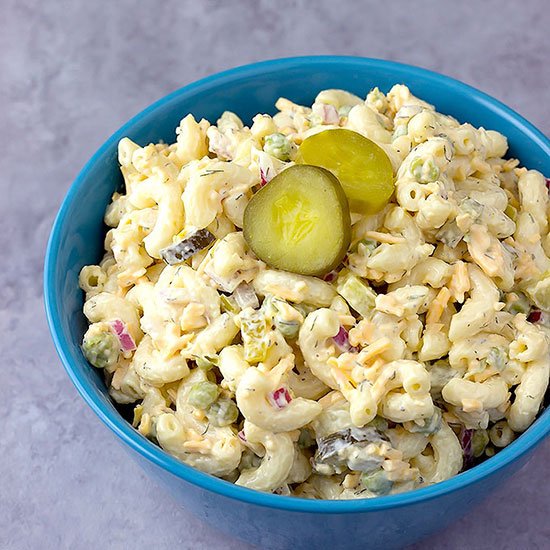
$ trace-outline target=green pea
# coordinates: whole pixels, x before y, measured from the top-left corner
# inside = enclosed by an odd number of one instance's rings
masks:
[[[393,487],[393,482],[389,480],[386,474],[383,470],[379,470],[369,473],[364,473],[361,477],[361,481],[364,487],[368,490],[378,495],[385,495],[389,493]]]
[[[475,430],[475,431],[472,437],[472,441],[471,445],[473,456],[477,458],[481,456],[484,452],[489,442],[489,436],[487,430],[483,429]]]
[[[286,136],[280,133],[276,133],[266,136],[263,148],[265,152],[283,161],[289,161],[292,148],[290,141],[286,137]]]
[[[82,346],[83,353],[88,361],[96,368],[105,368],[114,365],[118,359],[120,348],[120,344],[115,335],[109,332],[103,332],[84,339]]]
[[[202,409],[208,408],[217,398],[219,393],[219,389],[217,385],[208,381],[202,381],[192,385],[188,398],[188,402],[193,406]]]
[[[290,321],[281,319],[277,316],[274,319],[275,326],[281,333],[285,338],[292,339],[296,339],[298,335],[300,327],[300,323],[295,320]]]
[[[206,413],[208,419],[213,425],[222,427],[230,425],[237,420],[239,412],[237,406],[233,400],[226,398],[221,398],[211,404]]]

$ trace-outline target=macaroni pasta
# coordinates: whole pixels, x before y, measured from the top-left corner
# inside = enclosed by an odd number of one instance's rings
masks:
[[[215,125],[187,114],[176,130],[176,143],[139,145],[127,138],[121,139],[117,154],[126,189],[114,194],[104,217],[108,230],[103,261],[83,268],[78,282],[85,294],[84,313],[89,322],[82,348],[90,363],[104,372],[111,397],[119,404],[134,404],[134,425],[140,432],[186,464],[248,488],[308,498],[346,499],[371,497],[410,490],[450,478],[508,444],[531,425],[542,407],[549,379],[550,248],[548,183],[539,172],[520,167],[517,161],[505,159],[507,140],[499,133],[459,122],[413,95],[405,85],[396,85],[386,94],[375,88],[363,99],[343,90],[323,90],[309,107],[279,98],[276,115],[258,114],[249,128],[233,113],[225,111]],[[323,278],[292,273],[269,267],[254,255],[242,233],[244,212],[255,192],[295,162],[298,146],[309,136],[331,128],[348,128],[376,142],[388,156],[394,173],[395,192],[389,203],[376,214],[351,213],[351,244],[342,264]]]

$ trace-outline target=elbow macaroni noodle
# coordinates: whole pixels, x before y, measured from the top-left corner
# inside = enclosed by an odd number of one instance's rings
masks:
[[[82,348],[91,365],[103,369],[111,397],[119,404],[135,404],[134,427],[189,466],[252,489],[310,498],[361,498],[405,491],[442,481],[507,445],[532,424],[541,409],[550,377],[550,252],[548,183],[539,172],[519,167],[517,161],[505,159],[507,139],[497,132],[458,122],[415,96],[403,85],[395,85],[386,95],[375,87],[364,99],[343,90],[322,90],[310,108],[279,98],[276,115],[256,114],[250,129],[233,113],[225,111],[215,125],[187,114],[176,130],[176,143],[139,145],[124,137],[117,152],[126,190],[114,194],[105,214],[105,256],[99,264],[83,267],[78,282],[85,294],[84,313],[90,323]],[[395,195],[382,211],[367,216],[351,211],[352,241],[340,275],[324,279],[272,269],[253,255],[242,234],[244,210],[257,189],[292,164],[301,141],[315,133],[339,126],[353,130],[376,142],[389,156],[395,175]],[[162,250],[205,228],[213,235],[213,241],[186,260],[167,266]],[[274,134],[285,155],[272,146]]]

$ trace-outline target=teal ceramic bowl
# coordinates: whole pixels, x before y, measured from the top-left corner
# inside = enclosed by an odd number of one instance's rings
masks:
[[[244,66],[214,75],[184,87],[155,103],[133,118],[105,142],[80,172],[63,202],[52,229],[45,261],[44,292],[49,326],[58,353],[69,376],[86,402],[151,477],[166,487],[180,503],[210,525],[267,549],[336,548],[398,548],[418,540],[458,519],[526,463],[535,448],[550,431],[550,410],[545,411],[527,432],[491,459],[445,482],[409,493],[355,501],[314,501],[262,493],[239,487],[186,466],[144,438],[121,417],[109,398],[100,373],[88,365],[79,347],[86,325],[82,311],[83,297],[78,288],[78,274],[83,265],[97,263],[102,254],[104,233],[103,214],[112,193],[122,183],[117,162],[117,142],[126,135],[141,145],[162,140],[172,142],[178,121],[188,112],[214,121],[225,109],[236,111],[247,123],[257,112],[273,112],[276,98],[285,96],[299,103],[310,104],[318,91],[327,88],[342,88],[363,96],[374,85],[386,92],[394,83],[405,83],[417,95],[435,105],[438,110],[470,123],[503,133],[509,140],[510,156],[519,158],[523,165],[550,175],[550,142],[539,130],[503,104],[481,92],[453,79],[412,66],[372,59],[328,56],[281,59]]]

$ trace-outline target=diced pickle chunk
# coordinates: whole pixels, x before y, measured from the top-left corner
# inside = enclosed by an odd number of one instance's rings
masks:
[[[196,253],[210,245],[216,238],[206,229],[201,229],[196,231],[181,241],[160,250],[161,257],[167,264],[172,265],[179,264],[196,254]]]
[[[356,132],[346,129],[332,129],[317,133],[305,139],[299,147],[296,163],[319,166],[331,171],[339,180],[347,196],[352,211],[363,213],[373,213],[379,211],[389,202],[394,190],[393,171],[390,159],[384,151],[376,143]]]
[[[268,329],[268,325],[265,317],[262,312],[248,308],[241,316],[241,332],[244,348],[244,359],[251,363],[257,363],[265,360],[269,346]]]
[[[325,169],[313,166],[301,165],[287,168],[256,193],[245,210],[243,231],[246,241],[257,256],[272,267],[305,275],[322,275],[340,264],[345,255],[350,242],[350,234],[351,230],[349,208],[345,194],[336,177]]]

